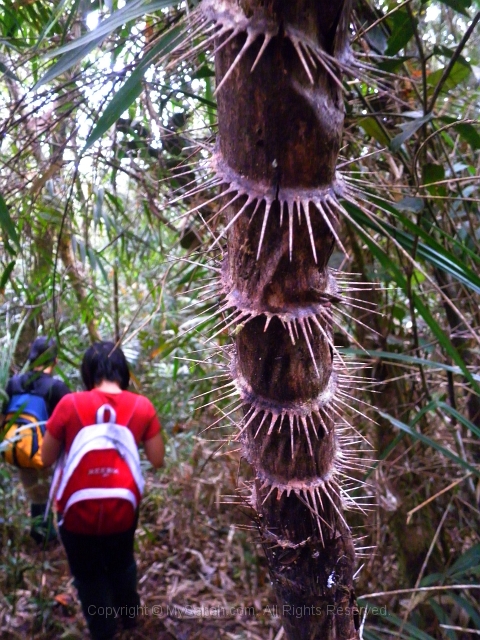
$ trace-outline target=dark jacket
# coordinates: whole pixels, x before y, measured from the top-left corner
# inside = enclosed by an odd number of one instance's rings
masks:
[[[26,393],[30,393],[42,397],[46,403],[48,415],[50,416],[58,403],[62,397],[70,393],[70,390],[64,382],[46,373],[39,371],[30,371],[23,374],[13,376],[8,382],[6,390],[9,400],[15,395]],[[5,413],[9,402],[7,400],[4,405],[2,413]]]

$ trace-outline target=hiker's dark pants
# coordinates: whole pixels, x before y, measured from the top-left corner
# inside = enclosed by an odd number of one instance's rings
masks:
[[[136,616],[140,601],[136,588],[136,565],[134,557],[134,543],[135,523],[134,527],[125,532],[106,536],[76,534],[65,530],[63,526],[60,527],[60,536],[66,552],[70,568],[89,630],[94,640],[106,640],[113,637],[116,629],[116,617],[121,617],[125,627],[131,626]]]

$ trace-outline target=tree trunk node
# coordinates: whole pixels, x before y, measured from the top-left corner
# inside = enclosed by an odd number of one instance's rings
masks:
[[[219,134],[213,160],[216,184],[223,185],[223,203],[218,214],[225,213],[227,246],[222,268],[221,284],[225,299],[220,311],[229,313],[228,326],[234,326],[235,348],[231,363],[232,376],[243,406],[244,417],[237,436],[255,473],[250,499],[255,512],[288,640],[349,640],[358,637],[353,580],[355,558],[353,540],[342,510],[352,502],[341,484],[343,458],[335,425],[338,374],[333,369],[338,360],[333,344],[333,305],[340,300],[339,290],[328,264],[336,241],[342,182],[335,174],[344,118],[340,69],[349,61],[348,33],[350,2],[329,3],[323,0],[203,0],[200,19],[211,25],[210,40],[215,42]]]

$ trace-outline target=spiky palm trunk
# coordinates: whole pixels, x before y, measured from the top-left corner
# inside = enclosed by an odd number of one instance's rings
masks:
[[[290,640],[355,638],[353,581],[354,551],[351,535],[343,515],[341,493],[337,480],[340,455],[334,425],[333,400],[337,384],[333,355],[331,307],[338,298],[336,283],[327,266],[335,242],[340,184],[334,178],[343,124],[343,99],[338,69],[348,56],[347,33],[350,9],[350,0],[203,0],[203,16],[216,27],[216,66],[219,134],[214,168],[232,202],[227,208],[228,249],[223,268],[223,285],[228,307],[238,322],[232,373],[244,406],[245,416],[240,435],[245,455],[256,473],[252,499],[286,633]]]

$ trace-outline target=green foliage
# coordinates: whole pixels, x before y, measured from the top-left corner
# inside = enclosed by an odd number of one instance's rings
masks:
[[[0,18],[0,258],[1,386],[25,362],[27,342],[39,331],[57,334],[61,347],[60,374],[79,389],[78,365],[83,351],[95,336],[120,338],[133,368],[136,387],[154,400],[167,433],[172,461],[194,450],[194,428],[201,431],[230,411],[228,392],[215,410],[213,403],[224,372],[216,354],[227,337],[218,331],[212,276],[218,276],[218,254],[191,253],[207,237],[206,226],[218,234],[221,226],[209,201],[215,192],[187,193],[209,179],[205,161],[216,123],[212,62],[204,52],[168,66],[170,51],[187,35],[179,23],[184,11],[179,3],[153,0],[93,4],[87,11],[81,1],[5,3]],[[367,385],[378,411],[360,406],[353,425],[377,448],[373,468],[357,473],[371,482],[379,507],[359,521],[378,550],[359,574],[358,594],[367,593],[412,588],[407,594],[387,596],[388,616],[366,619],[363,638],[467,638],[460,626],[480,631],[477,592],[459,586],[478,583],[479,515],[473,504],[478,490],[480,425],[475,407],[480,389],[478,328],[480,231],[478,181],[480,171],[478,2],[459,0],[403,3],[359,0],[353,24],[356,67],[344,76],[347,118],[342,153],[347,195],[339,235],[350,255],[335,251],[336,264],[374,289],[368,294],[362,285],[346,300],[342,336],[345,352],[367,361]],[[2,574],[9,584],[18,584],[23,570],[13,552],[5,556]],[[5,520],[15,505],[2,479]],[[408,513],[423,504],[412,527],[406,524]],[[442,591],[414,592],[417,587],[452,587]],[[98,26],[88,27],[93,11],[98,11]],[[12,533],[3,525],[3,542]]]

